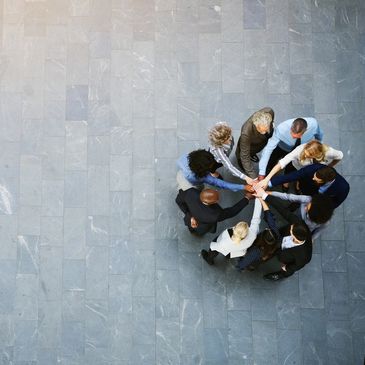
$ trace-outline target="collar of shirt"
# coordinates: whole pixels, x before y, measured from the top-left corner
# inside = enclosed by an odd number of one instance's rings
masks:
[[[320,187],[318,191],[320,192],[318,193],[323,193],[327,191],[330,186],[334,183],[335,179],[321,186]]]
[[[291,236],[287,236],[283,238],[281,246],[282,250],[288,249],[299,246],[305,243],[305,241],[301,243],[295,243],[292,238]]]

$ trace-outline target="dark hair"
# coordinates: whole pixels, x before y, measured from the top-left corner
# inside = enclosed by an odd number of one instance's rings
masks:
[[[306,224],[301,222],[299,223],[294,223],[292,229],[292,233],[296,239],[300,241],[304,241],[306,240],[308,236],[309,230]]]
[[[296,134],[300,134],[304,133],[307,128],[307,123],[305,119],[301,118],[298,118],[294,120],[291,127],[291,131]]]
[[[329,182],[335,179],[336,177],[336,171],[333,167],[325,166],[324,167],[316,171],[316,177],[320,179],[325,183]]]
[[[216,168],[216,162],[213,155],[208,151],[200,149],[189,153],[188,158],[189,166],[191,170],[198,178],[202,178],[206,176],[209,172],[214,172]]]
[[[327,222],[332,216],[334,210],[333,205],[333,201],[329,196],[322,194],[317,194],[312,197],[311,206],[308,211],[308,215],[311,221],[318,224],[323,224]]]
[[[277,238],[271,229],[267,228],[266,227],[263,231],[258,234],[255,240],[255,245],[261,247],[263,247],[267,245],[272,246],[276,244],[277,242]]]

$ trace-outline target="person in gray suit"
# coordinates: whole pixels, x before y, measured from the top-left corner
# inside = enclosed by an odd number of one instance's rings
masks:
[[[270,107],[266,107],[252,114],[249,119],[244,123],[241,129],[241,134],[237,144],[236,152],[236,156],[239,167],[251,178],[256,179],[258,175],[254,168],[253,162],[258,162],[259,160],[257,154],[259,152],[265,147],[270,137],[272,136],[274,128],[274,111]]]

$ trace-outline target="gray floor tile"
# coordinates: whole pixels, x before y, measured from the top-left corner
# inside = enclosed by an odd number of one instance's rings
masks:
[[[65,365],[198,364],[333,364],[362,363],[365,341],[362,228],[363,224],[363,165],[364,102],[365,8],[361,0],[209,0],[69,1],[68,7],[61,1],[0,1],[1,76],[0,101],[0,363],[19,365],[53,364],[58,361]],[[181,213],[176,205],[176,157],[198,148],[207,148],[207,132],[215,122],[225,120],[231,125],[236,142],[244,119],[265,105],[275,109],[275,125],[293,116],[315,116],[324,131],[324,143],[344,152],[344,159],[336,168],[350,184],[350,194],[314,247],[312,261],[296,275],[274,284],[261,278],[278,264],[275,259],[254,272],[237,273],[234,261],[220,257],[212,268],[198,254],[213,238],[212,233],[198,239],[183,226]],[[218,225],[217,234],[238,218],[248,220],[252,207],[237,217]],[[224,207],[237,200],[236,193],[221,192]]]

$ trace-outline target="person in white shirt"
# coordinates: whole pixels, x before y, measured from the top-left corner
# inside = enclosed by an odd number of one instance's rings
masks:
[[[230,160],[229,157],[232,151],[234,144],[234,140],[232,134],[232,130],[226,122],[218,122],[210,129],[209,134],[209,141],[210,143],[209,150],[213,155],[216,161],[225,167],[232,175],[244,180],[249,184],[252,185],[253,181],[250,177],[246,175],[234,166]]]
[[[342,160],[343,156],[342,151],[333,148],[317,140],[313,140],[305,144],[300,145],[291,152],[281,159],[277,163],[266,177],[258,183],[260,187],[266,188],[269,182],[274,175],[286,167],[290,163],[298,170],[305,166],[310,165],[314,163],[320,163],[332,167]]]
[[[255,201],[254,210],[250,226],[245,222],[239,222],[234,227],[224,230],[216,239],[211,242],[209,251],[203,250],[201,252],[202,257],[208,264],[213,265],[214,263],[214,258],[220,253],[230,258],[234,258],[244,256],[247,250],[253,243],[258,233],[261,219],[261,214],[262,206],[258,198]]]

